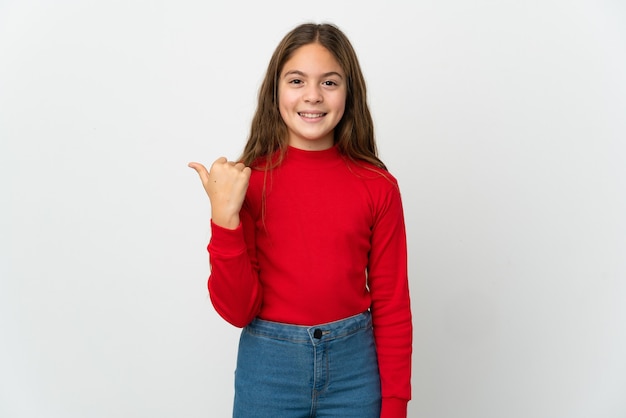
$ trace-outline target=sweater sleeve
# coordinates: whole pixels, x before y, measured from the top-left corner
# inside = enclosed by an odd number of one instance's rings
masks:
[[[257,315],[260,309],[262,300],[262,289],[258,276],[258,267],[254,242],[254,223],[247,210],[243,207],[240,213],[241,224],[234,230],[227,229],[214,224],[211,220],[211,229],[212,233],[208,248],[211,271],[208,282],[209,293],[212,303],[218,314],[228,322],[237,327],[244,327]]]
[[[378,208],[372,232],[370,257],[368,269],[368,283],[372,299],[371,307],[381,380],[382,403],[381,418],[405,418],[407,413],[407,404],[411,397],[412,320],[411,315],[408,280],[406,232],[402,204],[399,190],[396,183],[389,191]]]

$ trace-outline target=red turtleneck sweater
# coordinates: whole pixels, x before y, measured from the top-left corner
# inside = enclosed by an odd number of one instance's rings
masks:
[[[308,326],[334,321],[371,309],[383,395],[381,418],[405,417],[410,393],[412,327],[407,272],[407,253],[405,227],[401,199],[396,179],[389,173],[366,163],[355,163],[342,156],[335,147],[322,151],[306,151],[290,147],[282,164],[269,172],[253,169],[245,202],[240,213],[241,225],[233,231],[212,224],[212,234],[208,249],[210,255],[211,273],[208,283],[211,299],[216,310],[225,320],[238,327],[244,327],[256,316],[266,320]]]

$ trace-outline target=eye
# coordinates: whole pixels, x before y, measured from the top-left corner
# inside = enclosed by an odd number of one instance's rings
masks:
[[[298,85],[303,83],[303,81],[299,79],[292,79],[294,80],[290,80],[289,83],[290,84]]]
[[[337,86],[337,83],[336,82],[331,80],[328,80],[321,83],[325,86]]]

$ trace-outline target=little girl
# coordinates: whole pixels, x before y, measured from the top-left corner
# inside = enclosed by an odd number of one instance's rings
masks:
[[[211,239],[208,247],[211,269],[208,287],[215,310],[229,323],[242,328],[235,377],[234,417],[379,417],[390,418],[405,417],[410,396],[412,325],[407,274],[407,251],[403,210],[397,182],[377,155],[372,118],[368,107],[365,83],[356,54],[345,34],[331,24],[301,24],[288,33],[275,49],[259,93],[258,105],[243,154],[236,163],[219,157],[208,170],[200,163],[188,164],[198,172],[211,204]]]

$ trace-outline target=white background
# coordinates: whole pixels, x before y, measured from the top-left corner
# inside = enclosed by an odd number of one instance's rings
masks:
[[[401,184],[407,221],[415,334],[411,418],[624,418],[626,407],[626,5],[619,0],[473,1],[327,1],[305,2],[279,1],[14,1],[0,0],[0,414],[2,418],[229,417],[238,330],[219,319],[207,298],[209,206],[197,176],[186,164],[194,159],[208,164],[219,156],[238,157],[246,138],[260,83],[273,48],[290,28],[305,21],[337,23],[353,41],[367,79],[381,156]]]

